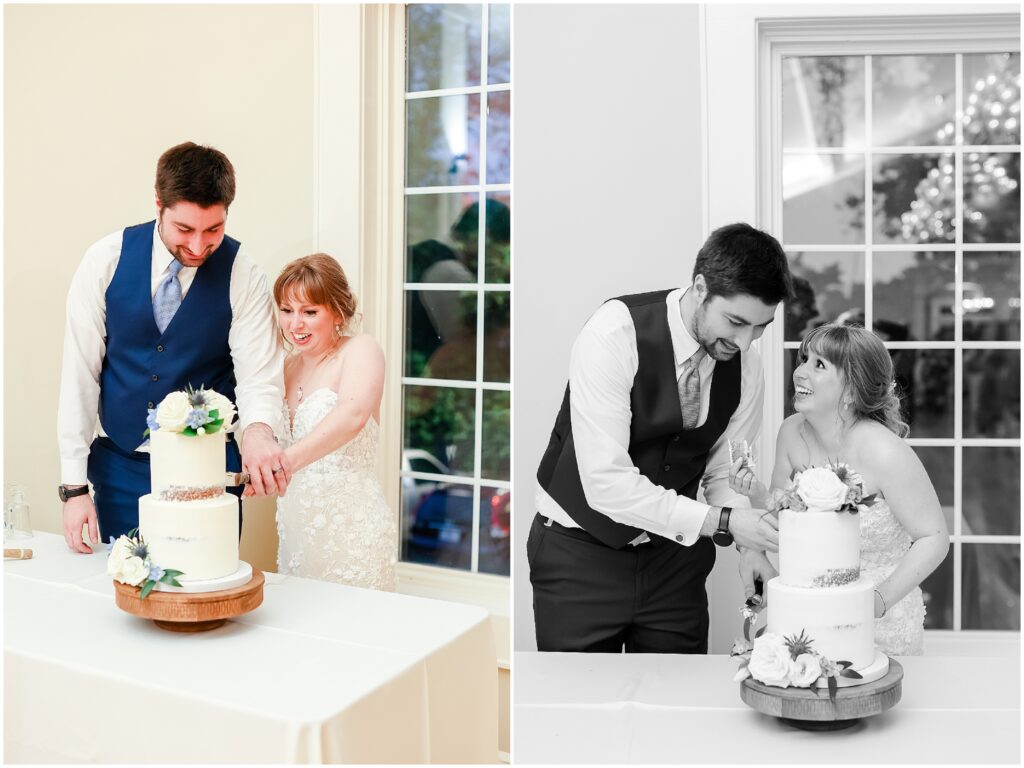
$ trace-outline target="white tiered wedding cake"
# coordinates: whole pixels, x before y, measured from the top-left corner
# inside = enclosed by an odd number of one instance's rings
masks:
[[[795,511],[787,508],[779,513],[779,576],[767,583],[767,632],[793,637],[803,632],[813,640],[813,649],[830,659],[851,661],[853,669],[868,667],[875,659],[873,602],[873,583],[860,575],[859,515],[833,510],[815,510]]]
[[[237,498],[225,492],[226,435],[236,412],[228,399],[210,389],[191,390],[171,393],[148,415],[151,492],[139,498],[139,529],[114,542],[108,562],[108,573],[122,583],[141,587],[143,598],[152,589],[203,592],[225,589],[247,582],[253,573],[250,565],[239,562],[239,510]]]
[[[779,513],[779,575],[766,584],[767,627],[750,644],[749,629],[756,620],[754,608],[745,609],[747,642],[738,642],[733,654],[745,658],[737,678],[751,677],[767,685],[780,687],[837,686],[857,685],[882,678],[888,669],[888,658],[874,647],[874,584],[860,573],[860,505],[870,505],[874,497],[865,497],[862,478],[844,464],[810,468],[794,474],[786,488],[773,490],[768,509]]]

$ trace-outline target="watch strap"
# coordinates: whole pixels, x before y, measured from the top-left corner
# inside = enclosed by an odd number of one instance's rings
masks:
[[[65,485],[61,484],[58,489],[59,496],[62,502],[65,502],[69,499],[79,496],[85,495],[89,493],[89,489],[88,484],[73,488],[69,488]]]
[[[720,515],[718,527],[712,535],[712,540],[716,545],[724,547],[732,545],[734,541],[732,534],[728,530],[732,508],[722,506]]]
[[[729,534],[729,522],[732,510],[732,507],[723,506],[719,521],[718,532]]]

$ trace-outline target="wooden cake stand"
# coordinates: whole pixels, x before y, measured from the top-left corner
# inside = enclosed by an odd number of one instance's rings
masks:
[[[116,605],[125,611],[145,619],[152,619],[157,626],[166,630],[181,632],[197,632],[210,630],[221,626],[228,619],[252,611],[262,603],[265,578],[260,570],[253,568],[252,578],[246,584],[228,589],[200,593],[151,591],[144,600],[140,597],[141,589],[114,581]]]
[[[757,711],[780,718],[786,723],[805,730],[837,730],[855,725],[860,718],[879,714],[893,707],[901,699],[903,668],[897,661],[890,658],[886,676],[872,682],[838,689],[834,705],[826,690],[818,689],[817,693],[805,688],[782,688],[764,685],[750,678],[742,680],[740,694],[743,701]]]

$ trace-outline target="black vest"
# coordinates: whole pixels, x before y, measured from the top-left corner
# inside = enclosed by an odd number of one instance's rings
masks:
[[[684,429],[666,304],[667,290],[618,298],[629,309],[635,328],[638,351],[638,366],[630,396],[632,414],[628,452],[638,470],[653,483],[695,499],[710,450],[722,435],[740,400],[741,386],[741,354],[725,362],[716,362],[712,379],[708,416],[703,425],[690,430]],[[579,474],[570,420],[570,390],[568,386],[537,475],[540,485],[577,524],[604,544],[621,549],[642,533],[641,529],[616,522],[587,504]]]

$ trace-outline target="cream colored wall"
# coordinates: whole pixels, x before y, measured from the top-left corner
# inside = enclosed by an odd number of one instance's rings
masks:
[[[186,139],[215,146],[226,153],[236,167],[238,192],[228,219],[228,233],[241,240],[272,280],[288,260],[312,251],[315,245],[314,7],[306,5],[117,5],[95,6],[26,5],[4,7],[4,479],[25,485],[36,528],[59,532],[61,512],[55,489],[60,479],[55,424],[67,286],[87,246],[108,232],[153,218],[153,180],[157,158],[163,150]],[[247,503],[242,554],[260,567],[273,569],[276,546],[272,502]]]

